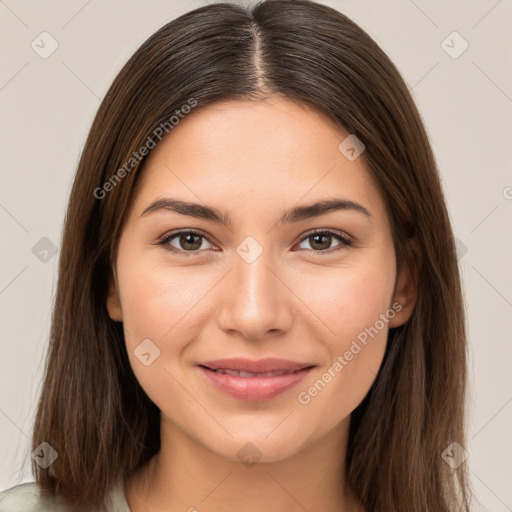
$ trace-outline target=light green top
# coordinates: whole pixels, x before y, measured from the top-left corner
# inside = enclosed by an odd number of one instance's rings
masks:
[[[6,490],[0,493],[0,512],[68,512],[68,509],[58,497],[47,496],[43,494],[36,482],[30,482],[17,485]],[[117,484],[105,498],[105,507],[101,512],[131,512],[125,497],[123,480],[120,478]]]

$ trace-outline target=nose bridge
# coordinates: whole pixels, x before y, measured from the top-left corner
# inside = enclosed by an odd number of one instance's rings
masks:
[[[257,339],[264,336],[270,330],[286,330],[291,319],[284,287],[274,274],[276,270],[272,269],[271,251],[257,246],[253,240],[247,240],[237,247],[237,253],[233,255],[233,268],[229,275],[229,279],[223,291],[218,316],[218,320],[221,328],[226,331],[235,330],[248,339]]]

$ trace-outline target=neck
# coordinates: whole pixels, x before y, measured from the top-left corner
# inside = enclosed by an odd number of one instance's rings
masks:
[[[321,510],[327,512],[359,512],[363,510],[353,495],[344,487],[345,475],[344,468],[348,434],[349,418],[341,423],[326,436],[311,446],[284,459],[271,462],[244,463],[237,459],[231,460],[220,456],[186,436],[178,427],[162,415],[161,432],[161,449],[148,463],[140,468],[127,480],[126,487],[127,500],[132,512],[163,511],[169,512],[242,510],[246,512],[303,512],[307,510]]]

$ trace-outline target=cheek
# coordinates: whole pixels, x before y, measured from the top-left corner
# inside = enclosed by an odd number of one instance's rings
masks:
[[[302,274],[301,281],[297,281],[297,286],[301,286],[302,294],[312,311],[317,312],[333,339],[337,340],[333,345],[340,344],[341,348],[348,339],[357,336],[362,330],[375,322],[389,307],[394,284],[394,262],[383,257],[367,260],[322,272],[311,274],[306,278]]]
[[[202,324],[208,317],[205,296],[215,285],[219,276],[199,272],[193,273],[185,267],[181,269],[175,267],[171,270],[165,263],[152,261],[140,255],[131,260],[125,256],[125,260],[119,259],[118,268],[126,345],[132,368],[141,385],[150,396],[158,396],[161,390],[174,386],[171,374],[178,376],[181,355],[188,345],[198,334]],[[140,357],[148,352],[151,356]]]
[[[171,351],[178,355],[181,349],[176,343],[180,343],[181,337],[174,334],[180,326],[180,319],[186,314],[187,304],[183,291],[181,279],[171,279],[161,266],[152,264],[141,256],[131,259],[125,254],[125,258],[118,261],[118,267],[124,331],[127,350],[133,370],[142,386],[149,385],[154,386],[156,381],[161,380],[164,366],[163,362],[168,356],[170,345],[163,341],[173,339]]]
[[[329,354],[330,359],[320,373],[307,383],[309,387],[299,400],[303,404],[309,400],[316,403],[314,407],[326,408],[336,412],[331,416],[332,425],[350,414],[361,402],[369,390],[378,372],[385,352],[390,320],[394,314],[389,302],[392,294],[394,281],[393,260],[381,258],[372,265],[356,266],[341,269],[335,274],[330,274],[328,283],[323,286],[309,287],[315,292],[308,295],[315,303],[313,309],[320,312],[319,316],[328,328],[328,335],[323,337],[323,342]]]
[[[334,326],[335,339],[330,346],[333,359],[340,361],[344,368],[339,372],[344,374],[346,378],[350,378],[352,384],[370,382],[378,370],[385,350],[388,330],[388,321],[381,320],[389,308],[389,298],[392,290],[387,279],[370,274],[365,276],[361,275],[340,285],[338,304],[332,312],[331,322]]]
[[[190,280],[190,271],[175,269],[170,271],[168,267],[140,258],[140,262],[126,267],[125,275],[120,275],[120,280],[123,284],[121,290],[123,317],[125,328],[130,336],[130,343],[136,342],[140,337],[153,339],[157,343],[167,343],[171,338],[175,344],[180,338],[175,335],[189,319],[190,312],[204,294],[204,288],[208,286],[208,281],[198,279]]]

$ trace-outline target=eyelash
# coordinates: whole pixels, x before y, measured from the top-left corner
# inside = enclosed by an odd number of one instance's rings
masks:
[[[303,241],[316,235],[328,235],[332,236],[342,243],[335,247],[335,248],[323,250],[309,250],[316,257],[335,253],[352,246],[354,242],[346,236],[342,235],[338,232],[328,229],[324,229],[307,233],[299,242],[300,245]],[[186,251],[181,249],[177,249],[167,244],[170,241],[180,235],[185,234],[196,235],[209,241],[207,236],[200,231],[190,230],[180,230],[164,236],[157,244],[158,245],[164,246],[164,248],[172,253],[187,256],[196,256],[200,255],[201,251]]]

